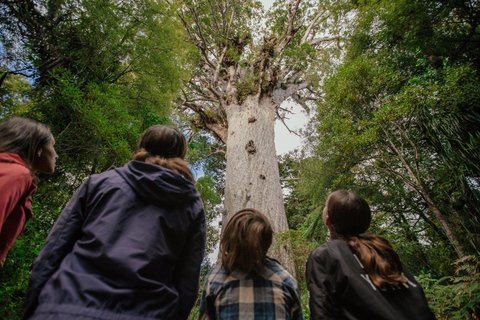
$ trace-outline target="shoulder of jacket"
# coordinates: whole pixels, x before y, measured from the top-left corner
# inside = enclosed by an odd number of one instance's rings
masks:
[[[313,259],[318,260],[322,260],[326,259],[333,260],[342,260],[345,255],[351,252],[346,242],[342,240],[335,239],[327,242],[321,245],[314,250],[310,255],[309,260]]]
[[[324,255],[328,253],[329,249],[329,242],[325,242],[312,251],[310,255],[310,258],[323,256]]]
[[[230,276],[221,266],[221,263],[218,262],[209,272],[207,275],[205,285],[207,294],[211,294],[216,292],[217,291],[227,283]],[[232,280],[234,279],[230,279],[230,281]]]
[[[28,168],[20,164],[14,163],[1,163],[6,166],[3,168],[0,167],[0,175],[4,181],[15,181],[23,183],[28,186],[27,187],[34,184],[33,180],[33,176]]]
[[[5,167],[7,167],[9,168],[5,170],[1,170],[4,171],[9,175],[26,174],[30,176],[31,178],[31,173],[29,169],[24,165],[20,163],[14,162],[1,162],[0,164]]]
[[[125,180],[114,170],[110,170],[108,171],[103,172],[95,174],[94,174],[87,178],[84,182],[85,183],[92,187],[100,186],[105,187],[119,187],[124,184],[127,184]]]

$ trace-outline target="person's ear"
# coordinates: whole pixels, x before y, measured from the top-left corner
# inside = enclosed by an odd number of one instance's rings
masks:
[[[330,226],[332,224],[329,218],[328,213],[325,217],[325,218],[324,222],[326,226]]]
[[[38,158],[40,157],[43,151],[43,148],[40,148],[38,149],[36,154]]]

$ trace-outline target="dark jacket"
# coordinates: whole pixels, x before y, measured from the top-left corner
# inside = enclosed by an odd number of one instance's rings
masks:
[[[36,187],[33,181],[32,174],[18,154],[4,153],[0,153],[0,265],[2,264],[8,252],[23,229],[26,223],[33,215],[32,208],[31,195],[36,191]]]
[[[48,237],[32,271],[26,301],[24,318],[41,319],[113,319],[117,320],[152,319],[186,319],[197,297],[200,267],[204,252],[205,240],[205,215],[199,194],[194,185],[178,174],[160,166],[132,160],[122,168],[91,176],[80,188],[65,208]]]
[[[309,306],[312,320],[327,319],[337,319],[400,320],[429,320],[435,318],[429,308],[421,286],[404,267],[404,273],[409,282],[399,287],[392,287],[382,291],[373,284],[357,258],[352,252],[348,244],[344,240],[336,239],[323,244],[312,252],[307,262],[306,279],[310,297]]]

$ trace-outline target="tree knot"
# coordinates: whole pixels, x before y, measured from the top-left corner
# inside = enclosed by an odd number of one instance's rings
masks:
[[[246,144],[245,151],[246,149],[248,153],[253,155],[254,154],[256,153],[256,148],[254,144],[253,140],[251,140]]]

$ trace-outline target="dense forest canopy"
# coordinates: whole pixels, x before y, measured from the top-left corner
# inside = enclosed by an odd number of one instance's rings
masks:
[[[227,217],[246,204],[261,209],[273,219],[283,262],[291,265],[302,288],[303,309],[308,318],[307,295],[304,282],[304,264],[310,251],[328,238],[320,216],[327,194],[338,189],[354,189],[368,200],[375,212],[371,232],[386,236],[425,289],[431,307],[439,319],[474,319],[480,308],[480,221],[480,3],[475,0],[340,0],[278,0],[266,11],[258,1],[218,0],[153,1],[41,0],[0,0],[0,121],[15,115],[41,120],[52,128],[59,157],[55,174],[42,177],[33,201],[34,215],[8,256],[0,275],[0,318],[20,320],[25,291],[31,266],[56,218],[81,182],[89,175],[122,165],[130,159],[140,133],[152,124],[169,124],[180,128],[189,139],[189,163],[205,176],[196,180],[211,224],[208,234],[210,252],[218,241],[216,222],[223,212]],[[312,116],[302,135],[304,142],[301,149],[277,158],[273,141],[274,120],[289,116],[282,101],[298,103]],[[205,272],[211,264],[206,258]]]

